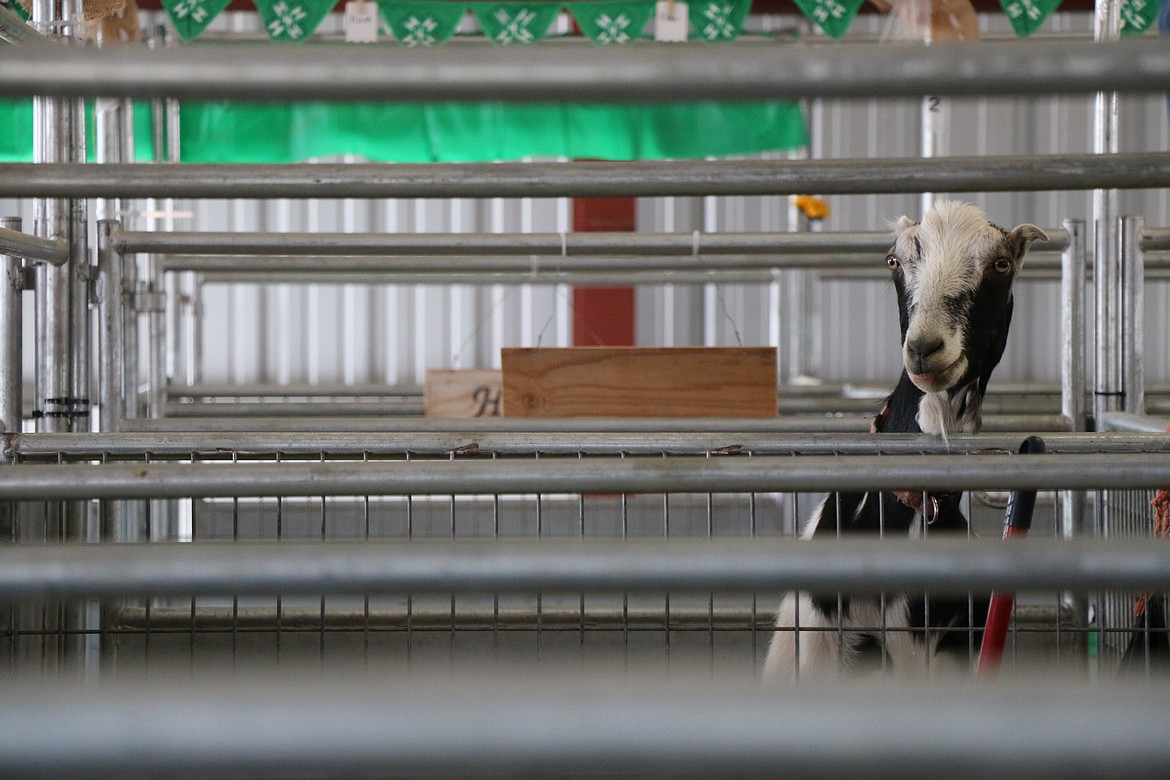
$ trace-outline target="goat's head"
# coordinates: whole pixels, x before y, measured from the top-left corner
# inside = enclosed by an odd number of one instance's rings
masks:
[[[1026,223],[1007,232],[991,224],[982,210],[966,203],[946,201],[937,203],[918,224],[903,216],[895,226],[896,241],[887,258],[897,291],[905,368],[912,382],[925,393],[936,393],[964,387],[976,379],[986,380],[1004,352],[1013,303],[1012,286],[1031,241],[1048,238],[1041,229]]]

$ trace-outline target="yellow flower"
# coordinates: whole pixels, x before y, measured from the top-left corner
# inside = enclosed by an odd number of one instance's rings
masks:
[[[831,216],[831,211],[826,201],[815,196],[802,195],[795,198],[795,206],[802,211],[809,220],[818,220],[827,218]]]

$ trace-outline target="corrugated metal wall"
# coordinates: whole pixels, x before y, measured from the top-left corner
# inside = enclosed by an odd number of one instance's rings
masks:
[[[208,284],[203,287],[202,360],[197,364],[181,345],[169,371],[178,382],[367,383],[418,384],[428,368],[497,366],[500,346],[566,345],[571,342],[571,293],[565,286],[508,285],[478,286],[396,285]],[[826,380],[891,382],[897,369],[897,332],[892,289],[883,281],[831,280],[784,271],[773,284],[644,287],[637,295],[637,339],[645,345],[778,345],[784,377],[794,369],[789,341],[795,324],[808,327],[817,347],[807,368]],[[139,218],[136,227],[156,229],[267,231],[482,232],[565,231],[571,224],[568,199],[464,200],[447,201],[212,201],[176,203],[174,219]],[[946,100],[938,114],[941,155],[1023,155],[1091,152],[1092,106],[1090,97]],[[922,107],[917,100],[817,100],[808,106],[813,158],[912,157],[921,153]],[[785,231],[790,224],[788,199],[777,197],[639,199],[638,229],[650,231]],[[1057,281],[1021,283],[1013,335],[998,380],[1057,380],[1059,367],[1058,330],[1060,317]],[[993,221],[1008,228],[1022,221],[1057,227],[1064,218],[1091,218],[1091,194],[1073,193],[958,194],[984,207]],[[921,206],[917,195],[834,196],[825,230],[880,230],[901,214],[918,215]],[[1167,147],[1167,105],[1163,97],[1123,95],[1120,144],[1123,151],[1164,151]],[[1167,344],[1170,302],[1166,281],[1146,284],[1146,381],[1170,380]],[[1144,214],[1147,226],[1170,226],[1170,193],[1163,191],[1122,192],[1122,214]],[[1046,24],[1046,34],[1089,33],[1087,14],[1058,14]],[[881,17],[860,17],[849,37],[879,35]],[[790,308],[794,283],[804,284],[805,322],[796,323]],[[226,14],[224,26],[246,33],[253,22],[247,14]],[[981,19],[987,34],[1008,34],[1007,20],[998,15]],[[3,213],[23,213],[31,227],[31,203],[0,202]],[[763,27],[793,23],[791,18],[763,18],[752,22]],[[31,310],[25,345],[31,357]],[[147,203],[141,210],[154,212],[160,204]]]

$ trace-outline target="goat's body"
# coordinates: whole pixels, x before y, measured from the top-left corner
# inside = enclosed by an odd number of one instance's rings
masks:
[[[1029,242],[1043,233],[1029,224],[1007,233],[989,224],[978,209],[964,204],[941,203],[918,225],[903,218],[889,260],[898,290],[905,368],[874,425],[875,432],[927,433],[945,438],[953,432],[974,433],[980,429],[982,399],[991,373],[1003,353],[1011,313],[1010,276],[1003,285],[1000,263],[1011,256],[1013,277]],[[840,594],[829,596],[795,592],[783,598],[764,669],[767,678],[782,679],[874,667],[907,674],[967,668],[980,640],[987,609],[987,597],[943,598],[905,594],[865,597]],[[918,537],[929,534],[968,534],[970,529],[956,493],[923,501],[930,509],[928,521],[909,496],[883,491],[830,494],[813,514],[801,535],[805,538],[862,534]]]

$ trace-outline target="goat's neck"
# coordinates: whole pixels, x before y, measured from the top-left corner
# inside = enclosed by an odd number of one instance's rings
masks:
[[[925,393],[913,384],[904,371],[893,393],[889,396],[881,430],[887,432],[923,432],[947,439],[951,433],[977,433],[981,427],[981,412],[984,383],[978,379],[958,388],[938,393]]]

